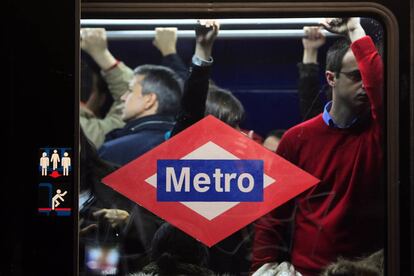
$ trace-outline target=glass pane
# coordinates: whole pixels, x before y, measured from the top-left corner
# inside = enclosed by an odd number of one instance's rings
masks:
[[[80,122],[81,126],[80,239],[79,263],[81,275],[111,275],[143,272],[170,275],[247,275],[253,271],[273,273],[295,271],[304,275],[317,275],[335,269],[382,272],[385,237],[385,222],[384,133],[383,74],[384,32],[381,23],[371,18],[349,18],[327,20],[323,18],[221,18],[216,22],[180,19],[81,20],[81,95]]]

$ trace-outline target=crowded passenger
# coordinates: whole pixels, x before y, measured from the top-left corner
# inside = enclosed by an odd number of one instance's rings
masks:
[[[326,65],[326,79],[332,90],[332,101],[325,106],[323,113],[288,130],[283,137],[277,150],[278,154],[322,181],[317,185],[281,206],[257,221],[253,254],[252,272],[267,263],[288,261],[295,270],[305,275],[319,275],[324,267],[335,261],[338,256],[353,258],[373,253],[383,247],[383,184],[381,180],[382,162],[382,110],[383,64],[372,40],[361,26],[359,18],[327,19],[322,24],[329,31],[347,36],[337,41],[328,51]]]
[[[211,276],[215,275],[214,272],[208,269],[209,253],[207,247],[177,228],[168,223],[164,223],[156,232],[152,240],[151,245],[150,263],[143,268],[140,274],[132,274],[135,275],[157,275],[161,276],[174,275],[188,275]]]
[[[81,275],[93,275],[98,271],[94,271],[92,264],[88,264],[88,256],[94,248],[105,248],[109,246],[117,250],[119,256],[116,268],[119,274],[117,275],[123,275],[140,270],[149,263],[150,246],[153,235],[164,221],[153,214],[107,186],[101,182],[102,178],[119,168],[119,166],[103,160],[99,157],[96,149],[90,141],[86,137],[81,128],[81,136],[80,191],[79,204],[80,220],[79,224],[80,230],[80,259]]]
[[[165,134],[173,129],[175,118],[180,106],[181,92],[181,86],[179,77],[174,71],[164,66],[156,65],[143,65],[137,67],[134,71],[134,77],[130,83],[128,91],[120,98],[123,102],[123,106],[121,118],[126,124],[123,128],[114,130],[106,135],[106,141],[99,150],[99,155],[104,159],[120,165],[123,165],[135,159],[144,153],[165,141]]]
[[[185,85],[181,110],[177,118],[177,123],[172,132],[173,136],[200,120],[207,115],[212,115],[234,128],[241,131],[240,126],[244,118],[245,114],[243,106],[239,100],[229,91],[221,88],[211,82],[210,77],[213,62],[212,53],[214,43],[219,31],[219,21],[210,20],[200,21],[200,26],[196,28],[196,41],[195,52],[192,58],[192,65],[190,75]],[[252,233],[252,226],[248,225],[216,245],[210,248],[210,259],[209,268],[218,273],[228,273],[238,275],[247,275],[250,264],[250,252]],[[250,132],[250,138],[252,138],[252,132]],[[201,28],[205,28],[204,32]]]
[[[81,49],[86,54],[84,65],[81,70],[82,75],[81,84],[81,88],[80,123],[89,139],[99,148],[105,141],[105,137],[110,131],[124,127],[125,123],[122,118],[122,102],[121,98],[128,90],[128,86],[134,75],[132,70],[122,62],[116,59],[109,50],[108,45],[106,30],[102,28],[81,28]],[[176,28],[156,28],[153,44],[159,51],[162,56],[161,64],[175,71],[179,77],[181,86],[187,77],[188,71],[181,58],[177,53],[176,46],[177,41]],[[110,90],[110,95],[104,91]],[[98,65],[100,69],[95,69]],[[94,71],[89,70],[91,67]]]
[[[80,32],[81,42],[81,48],[84,53],[88,54],[100,69],[99,73],[95,71],[94,78],[99,81],[94,87],[87,84],[89,78],[84,78],[87,74],[87,70],[81,70],[82,76],[81,85],[82,89],[81,94],[80,117],[80,125],[84,130],[85,134],[95,145],[98,149],[103,144],[106,134],[114,129],[123,127],[124,123],[121,118],[121,111],[119,107],[121,101],[121,97],[127,89],[129,82],[133,75],[132,70],[127,67],[124,63],[117,60],[108,49],[108,43],[105,29],[99,28],[82,28]],[[108,112],[102,111],[106,102],[108,102],[109,95],[102,90],[107,88],[110,92],[113,100]],[[102,83],[101,77],[107,84]]]
[[[318,49],[325,44],[326,38],[322,31],[321,27],[317,26],[305,26],[303,29],[305,37],[302,39],[303,49],[303,55],[302,62],[297,64],[299,73],[298,88],[299,103],[301,118],[304,121],[314,117],[322,112],[324,103],[326,100],[331,98],[330,92],[321,95],[320,86],[320,68],[318,60]]]

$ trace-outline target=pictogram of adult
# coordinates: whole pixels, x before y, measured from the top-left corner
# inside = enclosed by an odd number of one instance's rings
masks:
[[[56,170],[58,166],[58,162],[60,162],[60,160],[59,153],[58,155],[56,148],[54,151],[53,149],[53,154],[51,156],[50,160],[52,163],[52,169],[55,170]]]
[[[48,157],[46,152],[44,152],[43,151],[42,156],[40,159],[41,174],[42,176],[46,176],[47,175],[47,171],[50,164],[50,162],[49,157]]]
[[[62,157],[61,166],[62,164],[63,170],[63,174],[64,176],[68,176],[69,174],[69,168],[71,165],[71,158],[67,155],[70,155],[66,152],[64,152],[64,157]]]

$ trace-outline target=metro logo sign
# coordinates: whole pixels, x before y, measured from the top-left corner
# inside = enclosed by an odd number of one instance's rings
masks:
[[[208,116],[184,131],[116,171],[103,179],[104,183],[208,246],[212,246],[252,222],[319,182],[316,178],[310,175],[214,117]]]

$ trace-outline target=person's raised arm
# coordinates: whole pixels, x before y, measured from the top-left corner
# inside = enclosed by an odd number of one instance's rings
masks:
[[[103,73],[103,76],[108,85],[108,87],[115,101],[118,101],[121,96],[127,91],[129,83],[133,76],[132,70],[116,59],[109,50],[108,45],[106,30],[102,28],[81,28],[81,49],[90,55],[100,67]]]
[[[355,56],[362,79],[363,87],[367,94],[370,101],[372,118],[377,121],[381,120],[383,113],[383,106],[382,97],[384,72],[382,59],[377,50],[371,37],[367,36],[364,29],[361,25],[359,17],[354,17],[352,18],[326,18],[321,23],[328,31],[340,34],[348,37],[352,43],[351,48]]]
[[[314,64],[318,64],[318,49],[325,44],[326,40],[325,36],[322,31],[320,27],[316,26],[306,26],[303,28],[304,34],[302,41],[304,51],[303,52],[303,57],[302,61],[304,64],[308,64],[312,63]]]
[[[192,59],[191,73],[185,84],[181,110],[177,118],[177,123],[172,132],[173,136],[203,118],[205,111],[205,105],[207,97],[209,85],[210,70],[213,60],[211,55],[214,42],[219,32],[219,25],[218,21],[210,20],[199,21],[199,25],[196,29],[196,40],[195,53]]]
[[[203,60],[211,60],[212,49],[216,38],[218,34],[220,25],[219,25],[218,21],[212,20],[199,20],[200,25],[196,30],[196,37],[195,56]]]
[[[363,28],[360,23],[360,17],[353,17],[351,18],[326,18],[320,22],[323,27],[330,32],[346,36],[353,42],[365,36],[366,34]]]
[[[156,28],[155,29],[155,36],[153,41],[153,45],[161,52],[162,56],[166,56],[177,53],[176,49],[177,35],[177,28],[173,27],[164,28],[158,27]]]
[[[177,28],[173,27],[164,28],[157,27],[155,30],[155,36],[153,41],[153,45],[158,49],[163,57],[162,61],[162,65],[163,65],[172,69],[178,74],[183,81],[187,80],[188,74],[188,70],[180,56],[177,53],[176,45],[177,41]]]
[[[299,101],[301,116],[303,121],[307,120],[321,113],[323,109],[323,103],[319,96],[320,89],[318,57],[318,49],[325,44],[326,39],[324,34],[322,32],[320,27],[316,26],[306,26],[303,28],[304,34],[304,38],[302,39],[303,49],[303,54],[302,63],[298,63],[299,76],[298,87]]]
[[[114,100],[112,105],[105,118],[101,119],[81,112],[80,122],[87,136],[98,148],[104,143],[105,135],[114,129],[122,127],[124,123],[121,118],[121,110],[119,107],[121,103],[120,97],[127,91],[129,83],[133,76],[133,71],[123,63],[118,61],[111,53],[108,48],[108,43],[105,29],[101,28],[83,28],[80,30],[81,42],[81,49],[92,57],[99,66],[102,71],[102,75]]]
[[[100,67],[103,71],[110,69],[117,61],[113,55],[109,52],[107,41],[106,30],[102,28],[82,28],[80,31],[81,49],[90,55]]]

